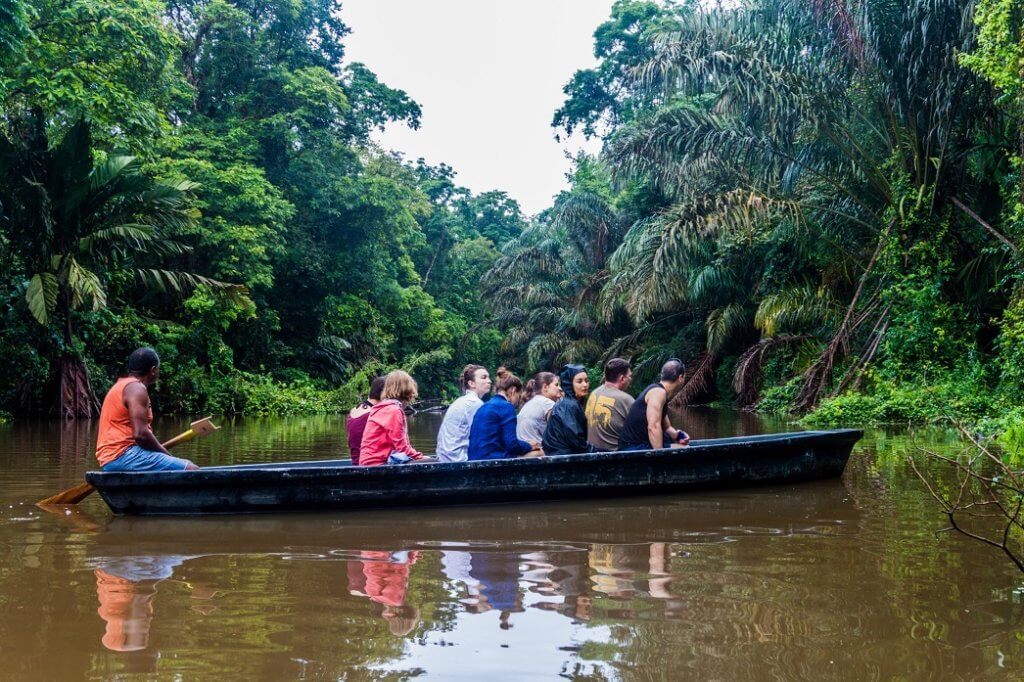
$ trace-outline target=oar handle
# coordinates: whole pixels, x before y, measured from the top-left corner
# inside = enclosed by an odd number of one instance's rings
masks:
[[[192,429],[188,429],[188,430],[170,439],[162,444],[165,449],[169,449],[183,442],[187,442],[194,438],[196,434]]]

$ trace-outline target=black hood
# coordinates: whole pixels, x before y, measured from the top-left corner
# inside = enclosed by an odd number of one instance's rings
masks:
[[[566,397],[575,397],[573,386],[573,379],[578,373],[587,371],[584,366],[575,364],[568,364],[563,366],[559,374],[560,384],[563,391]]]

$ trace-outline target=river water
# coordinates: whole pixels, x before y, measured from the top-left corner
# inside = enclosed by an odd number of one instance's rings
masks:
[[[114,518],[95,494],[76,513],[50,514],[33,507],[33,501],[81,481],[91,464],[95,433],[88,424],[20,423],[0,427],[0,680],[152,679],[548,679],[558,676],[575,679],[1020,679],[1024,673],[1024,577],[997,552],[955,535],[939,534],[944,518],[905,460],[923,447],[954,454],[960,447],[947,431],[872,431],[857,446],[842,480],[725,492],[538,504],[310,515],[195,518]],[[223,430],[182,450],[200,465],[330,458],[346,451],[343,417],[227,420]],[[726,411],[691,410],[679,417],[694,438],[790,430],[793,426]],[[430,451],[440,417],[421,414],[410,421],[414,445]],[[929,463],[927,473],[942,485],[952,482],[951,472]],[[156,429],[165,438],[181,429],[181,420],[161,420]]]

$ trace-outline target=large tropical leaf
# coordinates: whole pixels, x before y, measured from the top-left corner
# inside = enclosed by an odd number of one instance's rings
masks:
[[[30,311],[34,318],[41,324],[46,325],[57,303],[58,285],[56,277],[48,272],[36,273],[31,279],[26,292],[26,300]]]

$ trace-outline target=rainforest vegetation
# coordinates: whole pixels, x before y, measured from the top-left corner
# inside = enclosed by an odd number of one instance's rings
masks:
[[[341,410],[383,368],[400,365],[415,374],[425,395],[449,396],[457,367],[470,361],[528,372],[572,360],[595,368],[613,354],[633,358],[641,381],[670,355],[691,364],[680,404],[718,402],[842,423],[945,419],[1013,426],[1024,394],[1024,292],[1020,257],[1024,239],[1024,43],[1020,0],[746,0],[734,3],[618,1],[593,37],[597,66],[575,73],[553,118],[553,135],[580,133],[601,142],[601,154],[575,158],[569,187],[541,214],[528,218],[502,190],[475,194],[457,185],[453,168],[411,161],[373,144],[370,134],[391,121],[417,126],[421,108],[394,84],[381,83],[368,66],[346,60],[339,0],[7,0],[0,8],[0,359],[0,410],[87,416],[132,347],[152,344],[165,361],[158,403],[163,411],[276,413]]]
[[[502,249],[502,256],[485,278],[485,293],[507,335],[504,348],[530,367],[570,359],[591,363],[612,354],[634,357],[646,376],[671,354],[692,360],[688,384],[676,401],[693,404],[717,401],[773,411],[811,412],[810,421],[845,423],[954,419],[974,424],[991,417],[1011,423],[1024,395],[1024,307],[1020,249],[1024,238],[1022,100],[1024,6],[1017,0],[752,0],[708,8],[708,3],[654,3],[623,0],[595,34],[596,67],[576,72],[552,124],[561,133],[580,131],[603,141],[600,158],[578,158],[571,186],[547,214]]]
[[[376,371],[398,364],[414,372],[428,391],[442,392],[466,356],[495,363],[501,335],[494,326],[483,325],[477,280],[525,223],[517,203],[501,191],[474,194],[456,184],[452,168],[414,163],[374,146],[369,134],[392,120],[418,126],[421,108],[402,91],[381,82],[366,65],[346,62],[338,0],[38,0],[8,3],[0,10],[0,346],[0,408],[12,413],[90,414],[133,347],[152,344],[162,356],[163,378],[155,399],[162,411],[278,413],[338,410],[350,403]]]

